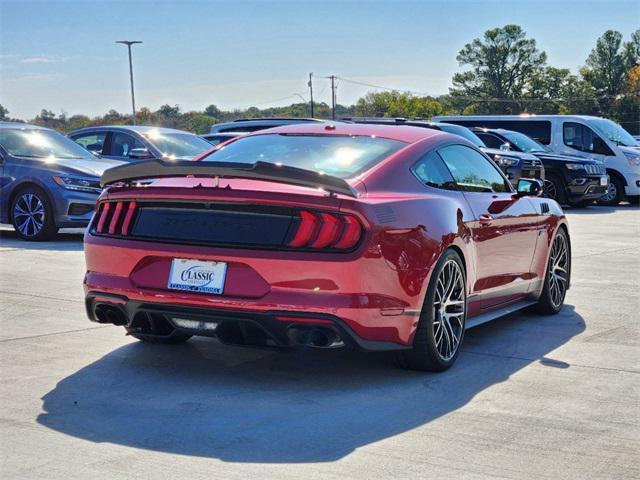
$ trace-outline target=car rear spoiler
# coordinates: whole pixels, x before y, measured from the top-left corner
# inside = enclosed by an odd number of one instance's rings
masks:
[[[101,187],[118,183],[128,183],[139,180],[172,177],[242,178],[268,181],[325,190],[331,193],[357,197],[359,193],[342,178],[337,177],[314,171],[294,167],[259,161],[254,164],[227,162],[211,162],[184,160],[167,161],[155,159],[122,165],[106,170],[101,177]]]

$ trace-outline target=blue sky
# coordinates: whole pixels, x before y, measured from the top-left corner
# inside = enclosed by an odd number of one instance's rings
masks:
[[[488,29],[510,23],[520,24],[548,55],[549,65],[579,69],[600,34],[609,28],[621,31],[626,39],[640,24],[640,4],[639,0],[573,1],[548,0],[403,1],[205,1],[68,1],[0,0],[0,101],[16,118],[32,118],[43,108],[70,113],[101,114],[112,108],[128,113],[130,105],[126,48],[113,42],[120,39],[144,40],[144,44],[133,48],[137,105],[154,109],[165,103],[178,104],[185,110],[201,109],[212,103],[224,108],[282,105],[301,100],[293,94],[309,95],[306,85],[308,72],[315,72],[315,99],[330,102],[328,83],[322,76],[333,74],[360,82],[434,94],[446,93],[453,73],[459,69],[455,57],[462,46]],[[338,84],[338,101],[349,105],[370,88],[345,82]]]

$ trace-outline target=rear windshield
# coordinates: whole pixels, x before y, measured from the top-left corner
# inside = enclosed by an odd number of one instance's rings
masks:
[[[212,148],[211,144],[205,140],[195,135],[188,133],[167,133],[156,130],[150,130],[142,135],[159,150],[165,157],[188,158],[192,158]]]
[[[343,178],[348,178],[358,175],[407,145],[405,142],[371,136],[307,135],[273,134],[246,136],[239,139],[205,157],[202,161],[213,162],[233,162],[253,164],[259,161],[285,165],[324,173]]]
[[[482,148],[487,146],[485,144],[477,135],[467,128],[455,125],[443,124],[445,123],[439,125],[442,131],[453,134],[461,136],[471,142],[478,147]]]

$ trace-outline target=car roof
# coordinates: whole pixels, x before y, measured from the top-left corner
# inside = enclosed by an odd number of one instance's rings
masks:
[[[544,120],[561,119],[568,120],[573,119],[594,120],[605,119],[601,117],[589,115],[564,115],[560,114],[556,115],[552,114],[520,114],[518,115],[439,115],[433,118],[439,119],[437,121],[463,120],[467,119],[472,120],[520,120],[524,121],[529,120]]]
[[[383,138],[401,141],[408,143],[414,143],[427,138],[442,135],[451,135],[438,130],[412,126],[351,123],[335,122],[337,123],[326,122],[328,123],[315,123],[297,124],[289,125],[258,131],[248,134],[250,136],[273,134],[322,135],[334,135],[375,136]]]
[[[22,129],[45,130],[53,130],[48,128],[36,125],[19,122],[4,121],[0,121],[0,128],[9,128],[16,129],[14,128]]]
[[[69,135],[80,133],[87,131],[94,131],[111,130],[135,132],[142,134],[152,131],[156,131],[160,133],[190,133],[182,130],[163,127],[147,126],[119,125],[102,125],[100,126],[88,127],[72,131]]]
[[[326,121],[324,120],[312,118],[296,118],[274,117],[271,118],[240,119],[228,122],[214,124],[211,128],[211,133],[221,133],[232,132],[234,128],[258,127],[262,127],[266,128],[299,123],[322,123]]]

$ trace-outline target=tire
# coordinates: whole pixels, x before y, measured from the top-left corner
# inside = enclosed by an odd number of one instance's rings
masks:
[[[36,186],[29,186],[18,191],[12,201],[10,214],[11,222],[16,232],[20,238],[30,241],[44,241],[53,239],[57,236],[58,229],[55,223],[53,211],[53,206],[47,194],[40,188]]]
[[[549,315],[558,313],[562,308],[568,287],[570,283],[571,265],[571,255],[568,236],[566,232],[563,228],[559,228],[553,240],[547,266],[542,294],[538,302],[533,308],[536,312]],[[562,261],[561,254],[558,250],[562,246],[564,249],[564,261]],[[556,287],[560,289],[560,291],[556,290]]]
[[[546,179],[544,181],[543,192],[543,196],[554,200],[561,205],[566,204],[566,197],[564,181],[561,178],[561,177],[555,174],[548,174]]]
[[[404,368],[415,370],[438,372],[446,370],[455,363],[463,340],[467,313],[466,292],[466,279],[464,267],[459,255],[453,250],[449,249],[441,257],[434,268],[414,338],[412,349],[399,352],[398,358],[399,364]],[[450,302],[444,309],[450,316],[445,319],[441,316],[440,301],[445,295]],[[453,282],[449,290],[447,283],[447,278],[452,278]]]
[[[571,201],[569,204],[571,207],[580,209],[585,208],[593,204],[595,202],[592,200],[581,200],[583,201],[579,201],[572,203]]]
[[[180,344],[185,342],[189,340],[193,335],[181,334],[175,334],[167,336],[152,335],[132,333],[129,329],[125,327],[129,335],[136,339],[146,343],[163,344]]]
[[[597,204],[605,206],[614,206],[620,203],[624,198],[625,193],[624,184],[622,180],[615,175],[610,175],[610,179],[608,188],[607,193],[597,200]]]

